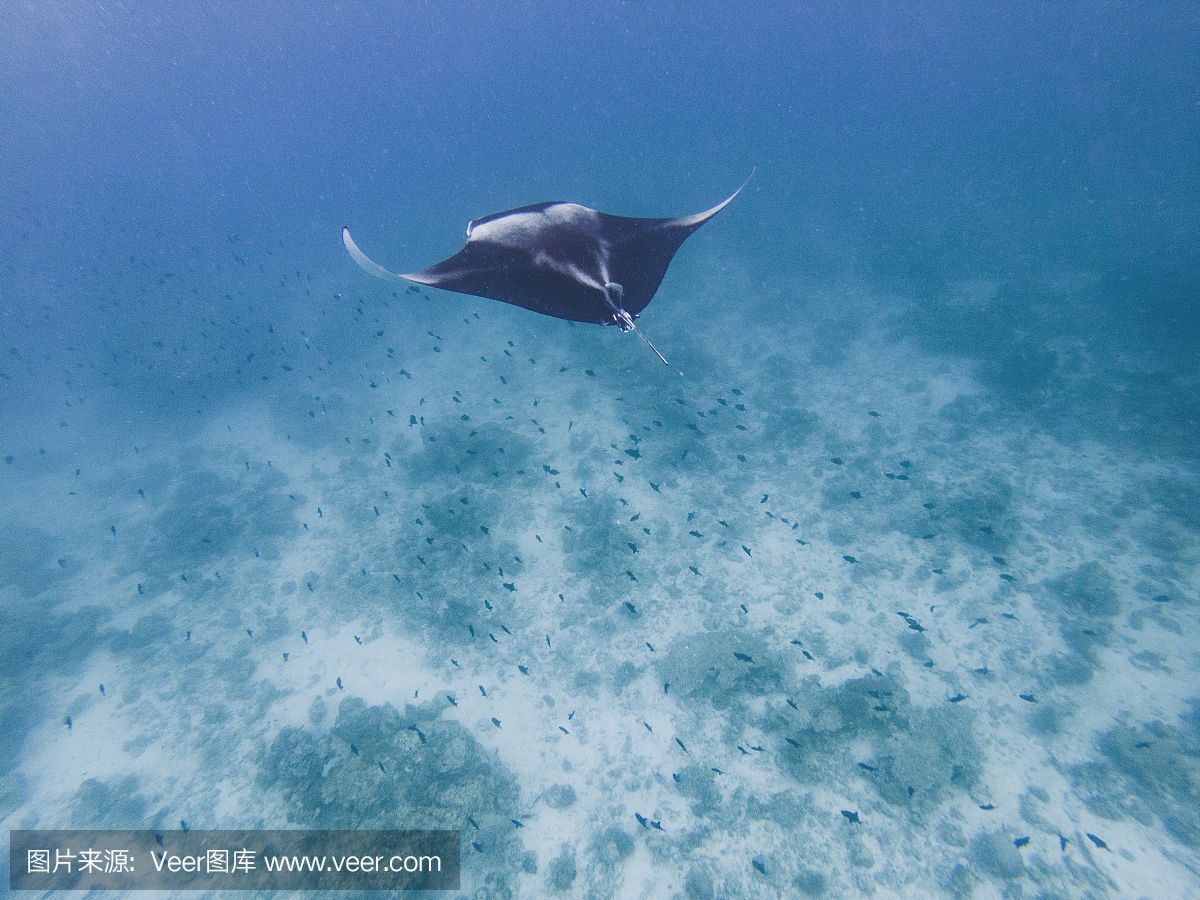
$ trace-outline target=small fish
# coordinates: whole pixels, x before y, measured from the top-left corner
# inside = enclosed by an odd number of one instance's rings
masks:
[[[491,722],[497,729],[501,728],[501,721],[495,717],[491,717]]]
[[[481,683],[478,688],[482,696],[486,698],[488,696],[484,687]]]
[[[363,641],[360,636],[356,634],[355,636],[354,634],[354,639],[359,646],[363,645]]]
[[[181,818],[180,823],[181,828],[186,834],[189,830],[189,827],[187,821],[182,819]]]
[[[653,734],[653,729],[651,725],[647,722],[643,720],[643,724],[645,728],[649,733]]]
[[[1099,837],[1089,832],[1085,832],[1086,837],[1099,849],[1109,849],[1105,841]]]
[[[859,815],[857,811],[841,810],[841,814],[847,819],[849,823],[856,824],[861,824]]]
[[[684,753],[690,755],[690,754],[684,743],[677,737],[675,741],[679,747],[683,750]]]
[[[458,702],[453,695],[447,695],[447,699],[449,703],[453,706],[458,707]]]
[[[648,822],[647,818],[643,816],[639,813],[635,811],[635,818],[643,828],[648,828]]]
[[[664,830],[661,823],[661,820],[652,820],[650,824],[652,828],[662,831]]]
[[[985,804],[981,804],[978,808],[985,811],[991,811],[995,809],[994,805],[990,803]]]
[[[1014,839],[1013,843],[1016,848],[1021,848],[1029,844],[1030,839],[1027,835]]]
[[[767,871],[765,866],[760,860],[756,859],[752,859],[752,864],[755,869],[762,874],[766,876]]]
[[[845,562],[853,564],[858,562],[857,558],[851,555],[843,555],[842,558]]]
[[[734,651],[733,655],[734,655],[737,660],[744,662],[751,663],[753,662],[753,658],[746,654],[740,652]]]
[[[339,690],[344,689],[344,685],[341,676],[337,676],[336,683]]]
[[[526,826],[519,820],[514,818],[509,820],[517,827],[520,828],[525,828]]]
[[[305,631],[302,630],[300,635],[305,645],[308,645],[309,642]]]
[[[73,730],[73,721],[70,716],[66,716],[64,720],[65,725],[69,731]]]
[[[357,756],[359,755],[359,750],[357,746],[351,741],[350,748],[352,755]]]
[[[282,654],[283,661],[286,663],[289,659],[289,653],[285,651]]]
[[[749,557],[753,557],[750,548],[745,545],[742,545],[741,548],[745,553]]]
[[[968,698],[968,696],[960,693],[950,698],[948,702],[953,703],[958,703]]]
[[[1022,694],[1019,694],[1019,698],[1027,702],[1036,703],[1037,701],[1036,697],[1030,693],[1026,693]]]
[[[651,651],[649,652],[656,652],[654,646],[648,641],[645,642],[646,647]]]
[[[560,725],[558,728],[562,734],[567,735],[571,734],[570,733],[566,728]]]

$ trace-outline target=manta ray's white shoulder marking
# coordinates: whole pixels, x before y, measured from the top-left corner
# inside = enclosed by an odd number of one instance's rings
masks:
[[[468,240],[486,242],[512,248],[527,247],[542,233],[557,228],[566,227],[586,232],[598,231],[599,214],[594,210],[574,203],[555,203],[542,210],[518,212],[482,221],[472,220],[467,227]]]

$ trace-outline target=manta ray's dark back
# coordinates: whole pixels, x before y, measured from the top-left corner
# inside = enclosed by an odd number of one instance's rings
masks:
[[[651,301],[663,279],[671,261],[684,240],[737,197],[746,184],[708,211],[676,218],[639,218],[610,215],[576,204],[556,201],[536,204],[486,216],[468,223],[466,243],[458,253],[422,271],[397,275],[373,262],[358,247],[344,227],[342,240],[353,259],[367,272],[381,278],[402,280],[500,301],[561,319],[604,325],[617,324],[623,331],[636,330],[633,321]]]
[[[519,236],[519,243],[504,236],[491,239],[474,237],[476,231],[488,229],[486,222],[474,225],[472,237],[458,253],[427,269],[403,276],[408,280],[443,289],[498,300],[558,318],[596,324],[613,324],[612,315],[604,300],[604,284],[619,283],[624,289],[624,308],[634,315],[640,314],[654,296],[677,249],[698,226],[684,227],[672,219],[643,219],[612,216],[567,203],[548,203],[500,214],[496,225],[511,229],[519,216],[541,219],[538,226]]]

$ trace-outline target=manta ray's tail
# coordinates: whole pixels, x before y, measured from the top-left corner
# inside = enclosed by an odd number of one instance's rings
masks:
[[[668,361],[664,357],[650,341],[640,329],[635,326],[632,328],[638,335],[646,344],[658,357],[665,365],[670,365]]]

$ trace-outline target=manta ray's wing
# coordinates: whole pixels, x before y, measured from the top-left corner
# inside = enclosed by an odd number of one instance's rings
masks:
[[[684,241],[700,227],[720,212],[736,198],[748,183],[749,179],[732,194],[712,208],[696,214],[672,218],[646,218],[624,217],[598,213],[605,239],[609,247],[608,280],[623,285],[623,308],[635,317],[643,311],[656,293],[675,254]]]
[[[412,275],[401,274],[390,271],[372,260],[356,245],[347,226],[342,228],[342,237],[345,248],[353,260],[365,271],[374,276],[385,280],[408,281],[417,281],[421,283]]]

